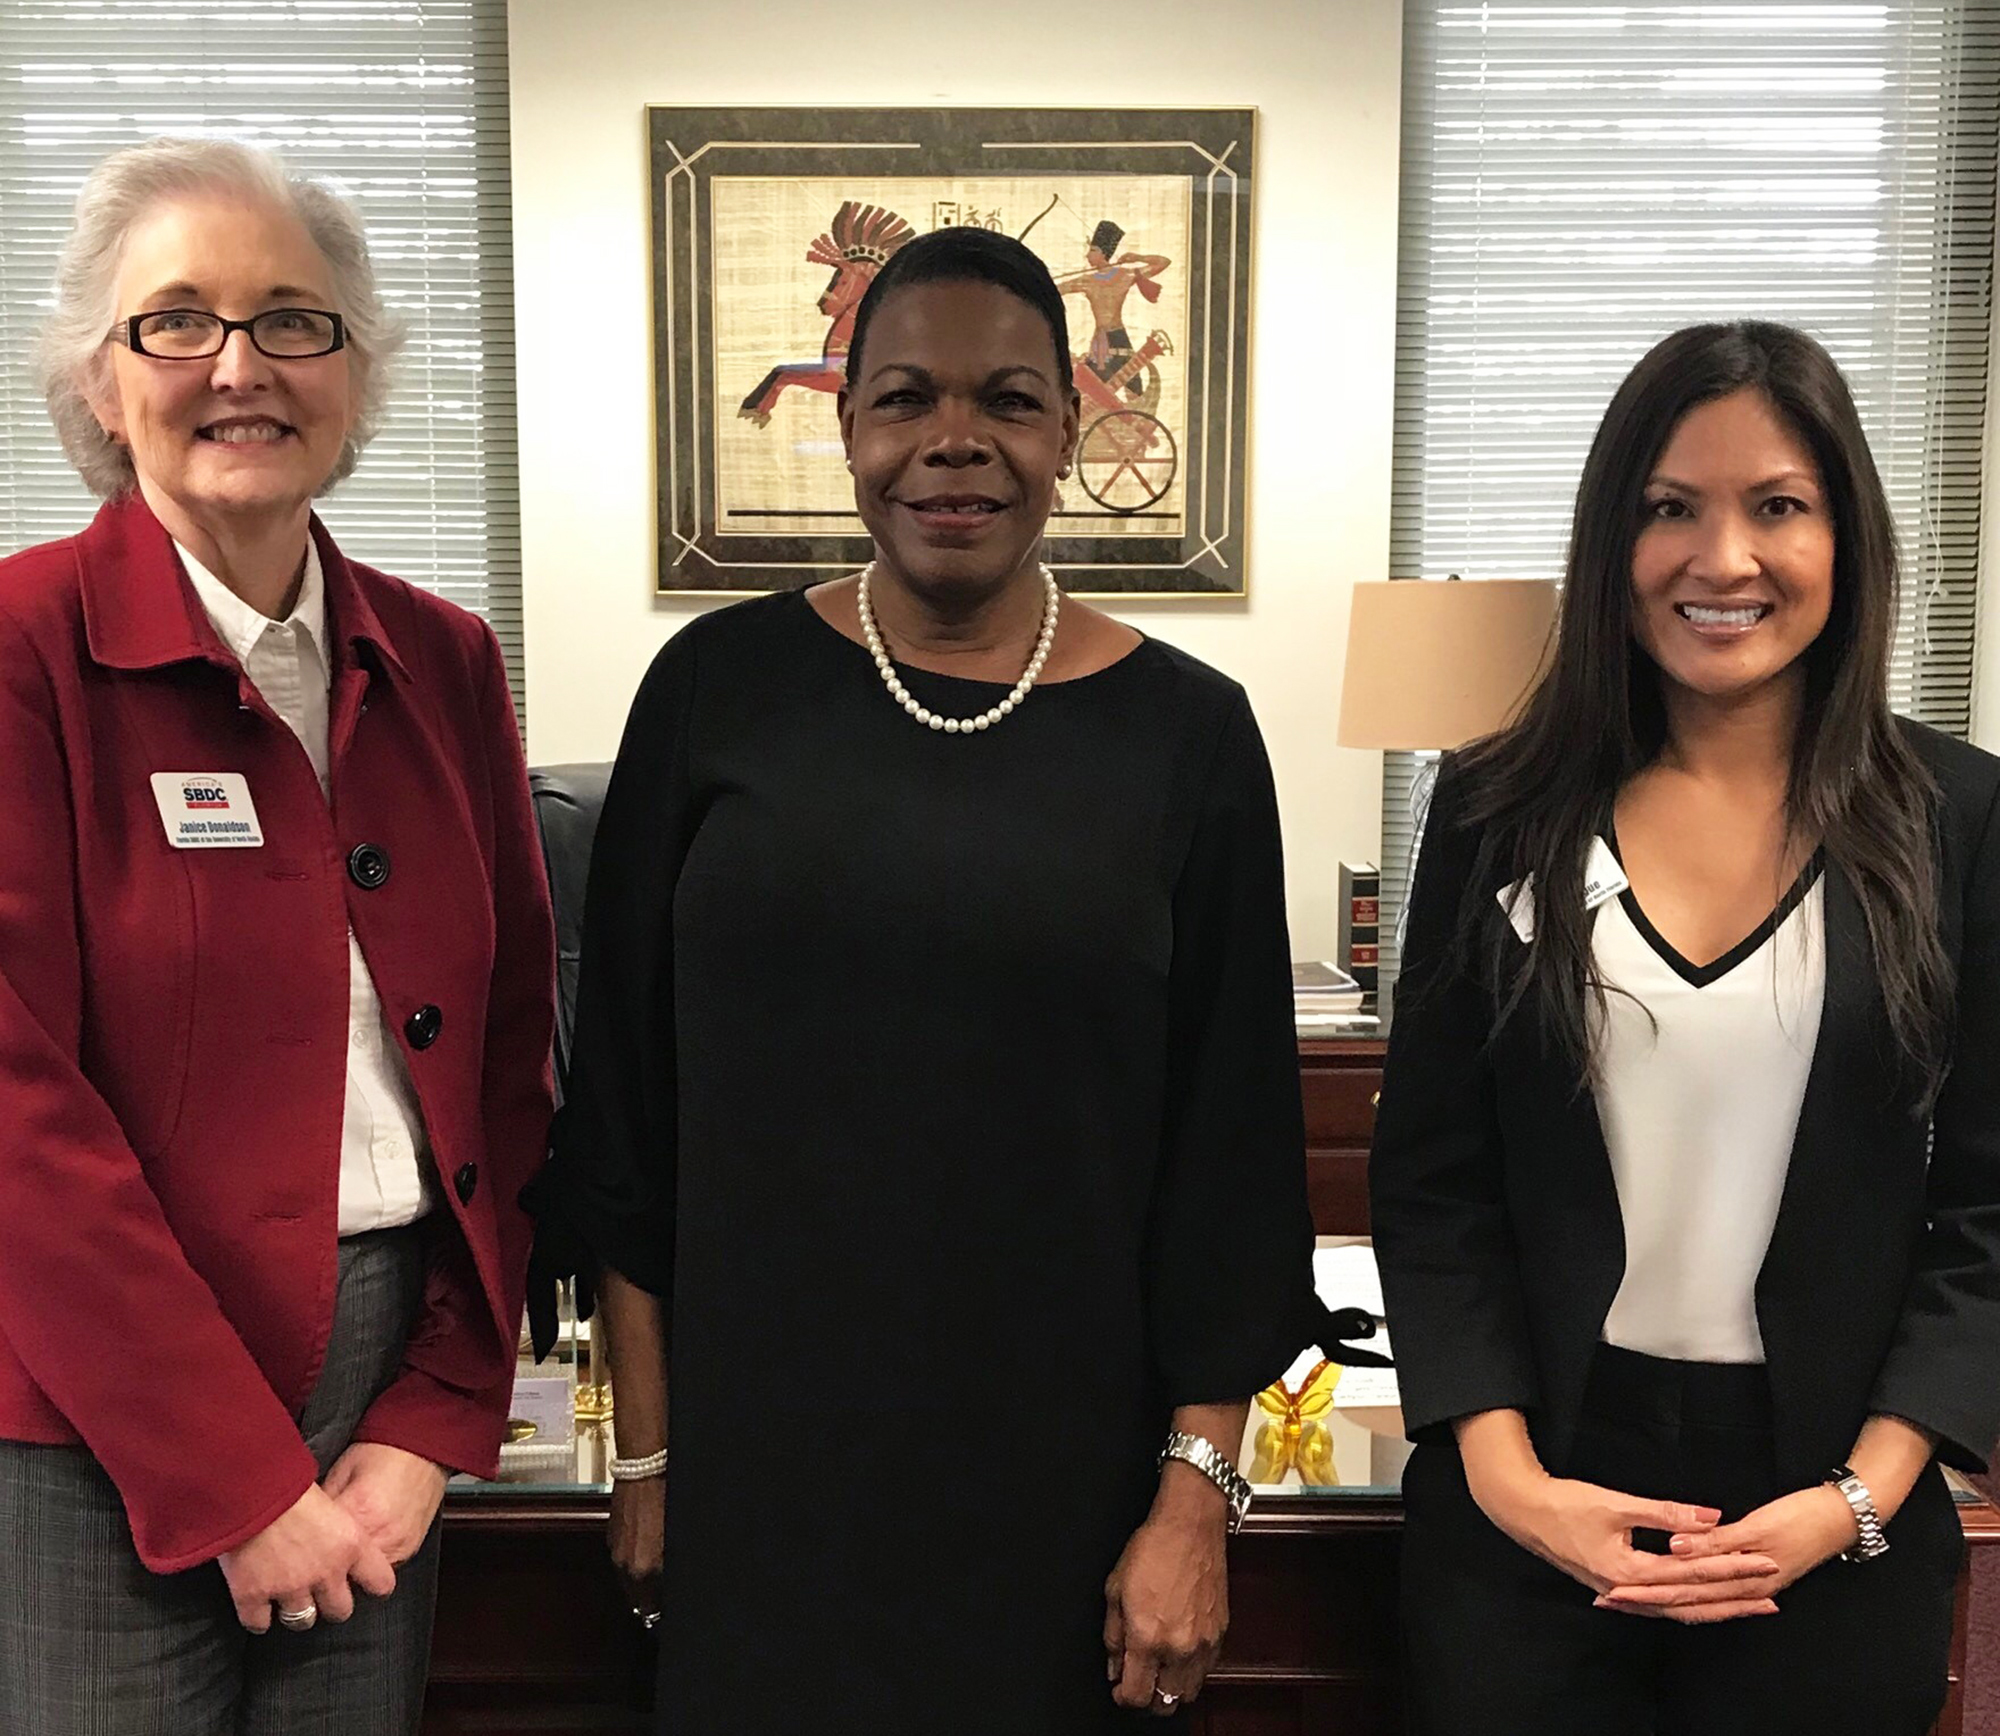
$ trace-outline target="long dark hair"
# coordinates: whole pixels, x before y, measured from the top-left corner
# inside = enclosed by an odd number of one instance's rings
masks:
[[[1586,1083],[1591,1071],[1588,1005],[1607,993],[1591,964],[1590,921],[1582,899],[1586,854],[1620,787],[1661,753],[1667,721],[1658,668],[1635,641],[1631,573],[1646,487],[1661,452],[1688,411],[1746,388],[1760,391],[1812,452],[1834,520],[1835,546],[1832,604],[1826,628],[1804,653],[1805,693],[1788,786],[1787,819],[1793,838],[1816,838],[1857,895],[1907,1085],[1927,1108],[1948,1065],[1953,977],[1939,934],[1935,784],[1890,713],[1887,680],[1899,575],[1892,515],[1847,385],[1830,355],[1808,335],[1774,323],[1750,321],[1689,327],[1656,344],[1620,385],[1597,431],[1579,484],[1553,661],[1515,724],[1463,751],[1468,821],[1480,834],[1473,886],[1487,888],[1482,911],[1469,891],[1460,933],[1487,937],[1482,964],[1499,997],[1502,1022],[1526,1009]],[[1522,949],[1493,921],[1492,887],[1531,875],[1536,888],[1534,942]]]

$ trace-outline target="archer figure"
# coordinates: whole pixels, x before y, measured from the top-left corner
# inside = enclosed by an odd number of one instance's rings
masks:
[[[1166,256],[1117,251],[1126,234],[1118,224],[1106,218],[1095,227],[1085,256],[1089,269],[1058,280],[1057,287],[1061,294],[1083,296],[1093,316],[1093,332],[1082,362],[1104,382],[1125,370],[1136,349],[1124,325],[1124,305],[1135,287],[1148,302],[1157,302],[1162,291],[1155,279],[1172,264]],[[1142,380],[1129,374],[1123,388],[1128,397],[1138,398],[1143,390]]]

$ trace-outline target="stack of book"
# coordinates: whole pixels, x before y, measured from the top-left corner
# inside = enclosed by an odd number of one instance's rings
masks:
[[[1295,1022],[1300,1035],[1364,1034],[1375,1029],[1379,1021],[1372,1012],[1365,1010],[1366,997],[1362,986],[1352,974],[1327,961],[1305,961],[1293,963]]]

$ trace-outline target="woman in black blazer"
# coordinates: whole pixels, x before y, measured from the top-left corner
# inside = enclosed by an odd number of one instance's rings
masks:
[[[1936,1462],[1983,1468],[2000,1418],[2000,760],[1891,715],[1886,692],[1897,574],[1889,509],[1844,381],[1817,343],[1783,327],[1750,322],[1678,332],[1640,362],[1610,405],[1582,475],[1554,662],[1516,724],[1446,760],[1434,795],[1416,877],[1371,1170],[1373,1225],[1411,1438],[1403,1596],[1417,1724],[1441,1736],[1629,1732],[1917,1736],[1942,1706],[1961,1535]]]

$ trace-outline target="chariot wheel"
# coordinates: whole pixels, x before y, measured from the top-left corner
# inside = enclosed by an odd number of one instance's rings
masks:
[[[1095,504],[1114,514],[1129,515],[1150,508],[1167,495],[1177,473],[1178,453],[1173,434],[1163,422],[1142,410],[1126,409],[1107,413],[1089,424],[1082,436],[1077,455],[1077,477],[1084,491]]]

